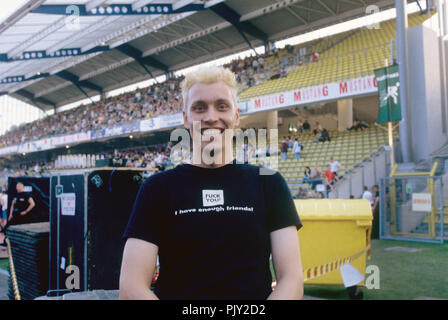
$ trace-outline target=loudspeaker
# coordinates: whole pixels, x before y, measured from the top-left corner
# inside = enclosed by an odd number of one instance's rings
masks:
[[[85,169],[65,171],[53,173],[51,177],[50,226],[50,249],[49,286],[51,290],[61,290],[82,291],[98,289],[113,290],[119,288],[119,275],[124,244],[121,237],[125,229],[140,186],[144,179],[142,170],[116,168],[114,169]]]
[[[48,268],[49,258],[48,254],[49,246],[49,222],[41,222],[39,223],[31,223],[11,226],[6,230],[6,235],[10,241],[12,256],[19,292],[22,300],[31,300],[35,298],[46,294],[48,287]],[[9,285],[8,296],[10,300],[14,300],[15,298],[11,277],[9,277]]]

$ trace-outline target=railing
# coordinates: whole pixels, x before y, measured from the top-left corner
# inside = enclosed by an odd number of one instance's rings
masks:
[[[362,194],[364,185],[370,187],[379,183],[381,177],[387,176],[390,171],[390,163],[389,150],[385,147],[381,147],[376,151],[371,153],[371,157],[363,160],[355,165],[354,169],[348,171],[341,177],[340,181],[336,183],[333,191],[329,193],[329,198],[333,198],[348,199],[351,195],[355,198],[360,198]]]
[[[438,164],[435,162],[430,172],[422,172],[397,173],[397,166],[393,167],[390,177],[381,178],[380,191],[380,238],[385,239],[392,239],[418,241],[443,242],[444,238],[444,185],[442,176],[435,176]],[[437,222],[438,217],[441,220]]]

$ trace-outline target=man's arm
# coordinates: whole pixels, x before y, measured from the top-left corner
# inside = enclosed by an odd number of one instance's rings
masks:
[[[35,202],[34,202],[33,198],[30,197],[28,200],[29,205],[27,209],[19,214],[24,215],[31,211],[35,206]]]
[[[119,300],[158,300],[158,298],[150,289],[158,254],[158,247],[152,243],[142,240],[133,238],[129,238],[126,242],[123,254],[119,285]]]
[[[295,226],[291,226],[274,231],[270,233],[271,240],[272,254],[277,284],[275,289],[268,298],[268,300],[298,300],[303,298],[303,273],[301,259],[299,242],[297,230]]]
[[[10,221],[12,219],[14,207],[15,202],[15,198],[11,203],[10,212],[10,216],[9,214],[8,221]]]

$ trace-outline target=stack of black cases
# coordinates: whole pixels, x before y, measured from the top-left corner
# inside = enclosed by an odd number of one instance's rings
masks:
[[[49,222],[41,222],[10,226],[6,231],[6,235],[10,241],[13,262],[20,295],[22,300],[31,300],[39,296],[45,295],[48,288],[49,236]],[[9,299],[14,300],[15,298],[11,277],[9,277],[9,286],[8,295]],[[10,276],[12,273],[10,269]]]
[[[128,222],[138,191],[146,176],[144,170],[125,168],[93,168],[65,171],[56,171],[51,174],[50,191],[50,247],[49,286],[55,293],[69,289],[73,292],[99,289],[110,290],[119,289],[119,276],[124,245],[122,236]],[[74,276],[79,273],[79,280]]]

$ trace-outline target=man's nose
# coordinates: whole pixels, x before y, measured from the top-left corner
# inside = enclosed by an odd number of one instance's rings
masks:
[[[207,110],[205,114],[204,121],[207,122],[214,122],[218,120],[219,119],[219,115],[217,111],[214,107],[215,106],[211,105],[207,108]]]

